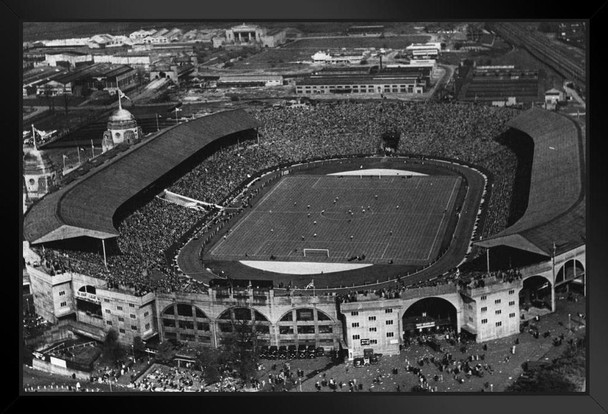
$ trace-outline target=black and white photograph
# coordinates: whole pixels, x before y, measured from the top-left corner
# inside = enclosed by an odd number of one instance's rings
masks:
[[[581,395],[588,393],[588,280],[599,275],[587,273],[588,103],[588,19],[394,21],[237,19],[213,20],[23,21],[20,117],[21,309],[20,395],[128,395],[216,393],[303,394],[381,394],[393,396],[438,394]]]

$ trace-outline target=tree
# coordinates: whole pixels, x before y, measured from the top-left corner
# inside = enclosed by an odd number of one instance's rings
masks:
[[[203,376],[207,384],[211,384],[215,383],[219,381],[221,376],[221,364],[222,360],[221,356],[221,351],[217,349],[211,348],[206,348],[200,352],[197,356],[197,360],[203,373]]]
[[[115,329],[110,329],[107,333],[105,339],[104,338],[103,350],[105,358],[106,358],[112,361],[116,361],[120,359],[124,356],[124,350],[118,341],[118,334]]]
[[[146,348],[145,344],[140,336],[135,336],[133,340],[133,350],[134,354],[138,355],[138,356],[144,353]]]
[[[175,347],[171,341],[165,339],[158,347],[156,358],[160,363],[167,363],[171,361],[175,354]]]

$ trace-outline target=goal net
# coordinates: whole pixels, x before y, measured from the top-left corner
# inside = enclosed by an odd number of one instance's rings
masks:
[[[304,248],[303,251],[304,257],[324,257],[329,258],[329,249],[320,249]]]

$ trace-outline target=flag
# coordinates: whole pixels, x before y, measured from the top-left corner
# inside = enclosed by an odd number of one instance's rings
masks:
[[[119,97],[121,98],[125,98],[129,100],[131,100],[127,95],[118,88],[117,87],[118,94],[119,92]]]
[[[308,288],[313,288],[314,290],[314,278],[307,286],[306,284],[305,290],[310,289]]]
[[[67,159],[68,158],[67,155],[64,154],[62,155],[63,159]]]
[[[81,147],[79,147],[79,150],[82,151],[86,151],[85,148]]]

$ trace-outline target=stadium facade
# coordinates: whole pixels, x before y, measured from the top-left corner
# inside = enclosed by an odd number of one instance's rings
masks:
[[[120,342],[129,345],[137,335],[145,340],[175,340],[217,347],[234,328],[235,321],[247,323],[254,327],[260,344],[280,346],[302,344],[347,351],[350,358],[363,355],[365,349],[373,349],[376,353],[395,354],[413,333],[433,333],[446,327],[455,333],[469,333],[478,343],[519,333],[521,320],[531,317],[519,300],[523,288],[548,292],[550,299],[549,311],[555,311],[555,290],[560,284],[585,283],[584,150],[580,129],[572,120],[548,111],[533,109],[514,118],[508,126],[530,136],[535,146],[528,205],[522,217],[504,231],[475,243],[488,250],[505,247],[537,255],[536,263],[519,268],[516,275],[499,271],[485,277],[482,283],[450,283],[407,289],[397,298],[358,294],[345,302],[329,291],[288,293],[264,281],[248,281],[245,274],[235,279],[212,280],[204,293],[184,291],[166,292],[136,292],[124,286],[111,284],[102,278],[68,269],[58,270],[36,255],[29,247],[74,238],[105,240],[120,236],[113,223],[114,214],[130,199],[147,191],[162,190],[167,175],[175,174],[176,168],[197,153],[213,154],[222,144],[236,140],[235,133],[256,131],[257,122],[242,110],[221,112],[173,127],[118,151],[116,156],[41,199],[31,207],[24,219],[24,259],[36,312],[49,322],[69,321],[77,332],[101,340],[110,329],[117,329]]]

